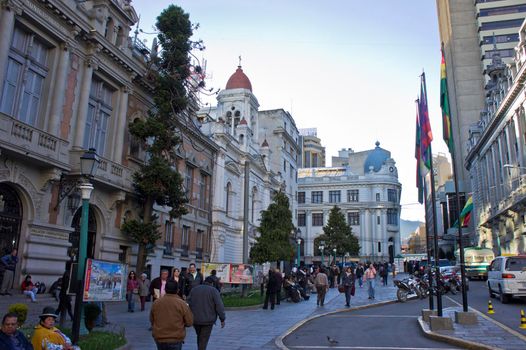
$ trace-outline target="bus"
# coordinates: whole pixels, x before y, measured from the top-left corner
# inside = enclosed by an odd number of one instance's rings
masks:
[[[490,264],[495,257],[493,250],[489,248],[473,247],[464,247],[465,269],[466,275],[469,279],[476,278],[483,279],[487,279],[487,269]],[[460,260],[459,249],[457,249],[455,253],[456,260],[458,266]]]

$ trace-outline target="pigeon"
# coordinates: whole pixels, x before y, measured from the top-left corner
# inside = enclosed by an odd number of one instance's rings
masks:
[[[333,339],[328,336],[327,335],[327,339],[330,345],[333,346],[337,345],[339,342],[337,340]]]

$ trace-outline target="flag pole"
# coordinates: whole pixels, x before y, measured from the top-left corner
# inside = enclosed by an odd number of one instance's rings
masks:
[[[432,287],[432,280],[431,257],[431,249],[430,242],[429,227],[428,218],[425,214],[426,225],[425,230],[426,228],[426,246],[428,266],[427,267],[428,281],[429,303],[429,309],[434,311],[434,303]],[[427,189],[424,184],[424,197],[425,211],[427,215],[428,210]]]

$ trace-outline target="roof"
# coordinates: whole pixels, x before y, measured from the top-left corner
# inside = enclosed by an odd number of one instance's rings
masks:
[[[240,88],[245,89],[252,91],[252,87],[251,83],[249,79],[245,74],[242,69],[240,65],[232,75],[227,82],[225,90],[226,89],[236,89]]]
[[[386,160],[390,159],[390,152],[386,150],[379,147],[380,144],[377,140],[375,149],[368,155],[365,161],[364,166],[364,172],[365,174],[369,173],[370,166],[372,167],[374,172],[378,172],[384,164]]]

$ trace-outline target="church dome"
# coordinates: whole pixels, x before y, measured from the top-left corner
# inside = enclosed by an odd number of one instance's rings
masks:
[[[371,152],[370,152],[365,161],[364,166],[364,173],[368,174],[371,166],[374,172],[378,172],[384,164],[386,160],[390,158],[390,152],[379,147],[380,144],[377,140],[375,149]]]
[[[252,91],[252,86],[250,81],[241,68],[241,66],[238,66],[237,70],[232,75],[227,82],[225,90],[226,89],[236,89],[240,88],[245,89]]]

